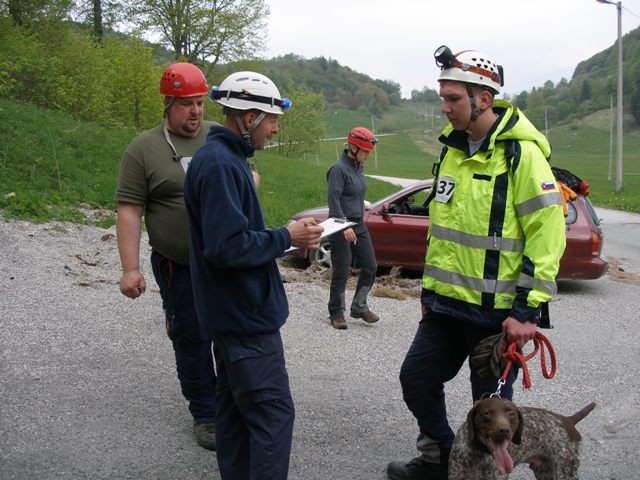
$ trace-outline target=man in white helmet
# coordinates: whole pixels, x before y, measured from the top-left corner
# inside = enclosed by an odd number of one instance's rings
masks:
[[[535,336],[542,306],[556,293],[555,279],[565,244],[565,226],[559,190],[548,162],[550,147],[545,137],[511,104],[494,98],[502,86],[503,69],[487,55],[477,51],[463,51],[455,55],[444,45],[435,52],[436,62],[441,69],[439,80],[442,109],[449,122],[439,139],[445,146],[434,171],[436,178],[429,207],[430,221],[421,296],[422,316],[415,338],[399,371],[404,401],[417,420],[419,431],[417,445],[420,455],[408,463],[391,461],[386,471],[392,480],[447,479],[449,458],[455,436],[447,420],[444,384],[455,377],[468,357],[478,358],[475,347],[487,338],[505,333],[507,342],[515,342],[520,348]],[[477,401],[482,395],[496,393],[510,400],[517,371],[513,368],[500,388],[498,382],[503,372],[487,371],[486,365],[469,360],[472,398]],[[505,445],[494,445],[497,468],[508,474],[510,467]]]
[[[294,418],[294,410],[279,330],[288,317],[288,304],[276,261],[289,247],[318,248],[323,229],[310,217],[285,227],[268,229],[265,223],[248,159],[278,132],[278,118],[290,105],[289,99],[282,99],[278,90],[269,78],[255,72],[238,72],[227,77],[220,86],[212,89],[211,98],[222,106],[226,119],[223,126],[212,126],[206,142],[193,157],[185,178],[185,202],[190,222],[190,261],[197,314],[212,335],[218,376],[216,419],[217,459],[222,479],[287,479]]]

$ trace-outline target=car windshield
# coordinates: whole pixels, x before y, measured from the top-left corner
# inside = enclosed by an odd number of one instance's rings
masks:
[[[392,198],[398,197],[399,193],[402,194],[401,197],[405,197],[409,195],[414,190],[413,196],[415,197],[415,205],[422,205],[426,199],[430,191],[431,181],[424,181],[416,180],[416,183],[427,182],[422,189],[418,189],[415,184],[393,193],[377,201],[372,204],[372,208],[376,207],[382,204],[390,202]]]
[[[592,219],[595,225],[599,227],[600,225],[600,220],[592,204],[588,198],[586,197],[582,197],[582,200],[584,203],[588,212]]]

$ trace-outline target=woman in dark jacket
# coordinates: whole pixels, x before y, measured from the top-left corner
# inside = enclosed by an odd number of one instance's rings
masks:
[[[363,127],[355,127],[347,137],[347,147],[340,158],[327,172],[329,216],[357,223],[353,227],[345,230],[343,235],[337,234],[330,237],[331,258],[333,269],[328,307],[331,325],[337,329],[347,329],[347,324],[344,317],[345,305],[345,288],[353,258],[356,258],[360,273],[355,293],[350,308],[350,317],[363,319],[367,324],[379,321],[379,316],[370,310],[367,304],[367,296],[374,282],[377,266],[374,251],[369,233],[364,222],[364,200],[367,186],[363,172],[369,153],[374,149],[377,140],[371,131]]]

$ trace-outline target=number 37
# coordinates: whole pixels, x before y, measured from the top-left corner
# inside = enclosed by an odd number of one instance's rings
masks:
[[[455,185],[455,182],[450,179],[443,179],[439,180],[438,184],[437,193],[441,195],[444,195],[448,197],[451,195]]]
[[[448,177],[442,177],[438,182],[436,191],[435,200],[443,203],[447,203],[452,197],[455,185],[455,179]]]

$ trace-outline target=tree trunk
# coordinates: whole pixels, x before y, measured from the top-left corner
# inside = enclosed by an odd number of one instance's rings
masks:
[[[93,0],[93,16],[94,32],[95,38],[99,41],[101,41],[104,35],[101,0]]]
[[[8,9],[13,21],[15,26],[22,26],[24,22],[23,21],[23,12],[24,6],[22,0],[8,0]]]

